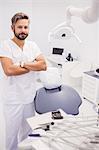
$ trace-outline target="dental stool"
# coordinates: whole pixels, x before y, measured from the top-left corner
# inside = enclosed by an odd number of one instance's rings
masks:
[[[48,112],[58,110],[56,109],[61,109],[68,114],[76,115],[79,114],[79,106],[81,105],[82,101],[78,93],[74,89],[70,87],[65,85],[62,85],[58,87],[53,89],[47,89],[43,87],[38,90],[35,97],[34,103],[36,112],[40,114]]]

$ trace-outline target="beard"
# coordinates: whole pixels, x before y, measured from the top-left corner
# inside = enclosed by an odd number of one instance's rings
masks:
[[[28,36],[28,34],[23,33],[17,34],[14,29],[14,35],[20,40],[25,40]]]

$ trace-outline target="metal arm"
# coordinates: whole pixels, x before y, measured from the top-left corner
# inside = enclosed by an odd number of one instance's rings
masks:
[[[99,17],[99,0],[92,0],[92,3],[90,7],[84,8],[69,7],[68,7],[66,12],[67,20],[67,25],[70,25],[71,21],[71,17],[74,16],[80,17],[84,22],[88,23],[92,23],[97,21]]]
[[[58,25],[52,29],[49,33],[48,38],[49,42],[53,41],[54,39],[57,40],[57,39],[60,40],[65,40],[69,39],[73,37],[80,43],[82,42],[78,36],[76,34],[74,29],[71,25],[71,22],[72,16],[80,17],[84,22],[88,23],[92,23],[97,21],[99,17],[99,0],[92,0],[92,3],[90,7],[84,8],[68,7],[66,13],[66,21]]]

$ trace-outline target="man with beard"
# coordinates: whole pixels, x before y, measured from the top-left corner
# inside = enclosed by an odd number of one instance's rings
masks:
[[[36,91],[35,78],[35,72],[38,71],[46,70],[46,63],[44,58],[40,50],[36,44],[35,42],[24,40],[27,38],[29,31],[29,18],[26,14],[22,13],[16,13],[12,18],[12,23],[11,27],[14,34],[13,38],[2,42],[1,45],[0,52],[0,56],[2,68],[3,78],[2,91],[2,100],[4,103],[4,110],[6,125],[6,150],[16,150],[17,148],[18,141],[20,141],[27,137],[27,135],[31,133],[31,129],[27,123],[26,120],[27,117],[30,117],[34,115],[34,109],[33,100],[35,96]]]

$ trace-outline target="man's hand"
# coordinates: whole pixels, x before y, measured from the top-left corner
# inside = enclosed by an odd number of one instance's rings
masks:
[[[24,63],[23,66],[25,68],[31,71],[40,71],[48,69],[47,68],[45,60],[43,56],[41,55],[40,55],[34,60],[36,61]]]

